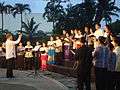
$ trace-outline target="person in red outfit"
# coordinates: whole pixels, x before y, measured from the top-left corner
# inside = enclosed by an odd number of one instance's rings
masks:
[[[43,43],[42,47],[40,49],[41,54],[40,57],[40,63],[41,61],[40,67],[42,71],[48,70],[47,69],[47,63],[48,59],[47,48],[45,43]]]
[[[41,70],[43,71],[47,70],[47,67],[48,55],[45,51],[41,51],[41,58],[40,56],[41,60]]]

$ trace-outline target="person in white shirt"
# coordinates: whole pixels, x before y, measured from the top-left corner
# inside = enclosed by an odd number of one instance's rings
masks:
[[[14,77],[13,74],[14,62],[15,57],[16,59],[16,54],[15,45],[19,43],[21,40],[22,35],[23,34],[19,33],[19,36],[17,40],[15,41],[13,41],[13,37],[11,33],[7,33],[9,34],[6,34],[6,40],[7,38],[6,43],[6,54],[7,68],[7,73],[6,74],[7,78],[13,78]]]
[[[99,36],[104,36],[104,30],[101,29],[101,25],[99,24],[95,24],[95,26],[96,32],[95,30],[94,35],[98,40]]]

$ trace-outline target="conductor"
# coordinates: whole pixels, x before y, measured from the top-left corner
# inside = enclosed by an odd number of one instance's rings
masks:
[[[21,41],[22,35],[23,34],[19,33],[19,36],[17,40],[15,41],[13,41],[13,35],[11,33],[7,33],[9,34],[6,34],[6,56],[7,68],[6,77],[9,78],[14,78],[13,74],[14,62],[14,61],[16,57],[15,45],[19,43]]]

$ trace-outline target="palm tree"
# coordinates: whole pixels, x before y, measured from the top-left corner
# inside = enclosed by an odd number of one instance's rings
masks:
[[[48,23],[49,22],[53,22],[53,29],[55,29],[55,25],[58,20],[60,20],[60,18],[65,16],[65,14],[63,6],[60,4],[66,2],[66,0],[62,1],[63,0],[50,0],[47,4],[45,8],[45,11],[43,15],[44,18],[47,18]]]
[[[6,14],[10,14],[11,12],[12,6],[10,5],[5,5],[4,1],[3,3],[0,3],[0,12],[2,21],[1,19],[2,23],[1,27],[2,26],[1,30],[3,33],[4,27],[4,12]]]
[[[22,27],[23,17],[23,13],[26,11],[28,11],[30,14],[31,10],[29,6],[29,4],[24,4],[16,3],[13,9],[12,8],[13,16],[14,17],[16,17],[16,14],[20,14],[21,16],[21,29],[20,29],[22,32]]]
[[[35,20],[34,22],[34,17],[32,17],[29,22],[27,19],[27,23],[23,22],[22,23],[22,27],[26,30],[21,32],[23,32],[23,33],[27,35],[27,36],[30,41],[30,38],[35,32],[37,30],[40,23],[38,24],[36,24]]]
[[[111,16],[115,16],[119,17],[119,15],[115,12],[120,12],[120,8],[116,6],[115,5],[115,0],[114,1],[110,0],[98,0],[98,4],[96,5],[96,9],[95,22],[101,23],[99,22],[103,19],[104,19],[106,23],[106,24],[111,23],[112,19],[111,20]]]

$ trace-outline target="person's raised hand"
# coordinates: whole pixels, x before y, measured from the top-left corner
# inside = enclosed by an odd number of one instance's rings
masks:
[[[22,37],[22,33],[20,32],[17,34],[21,37]]]

